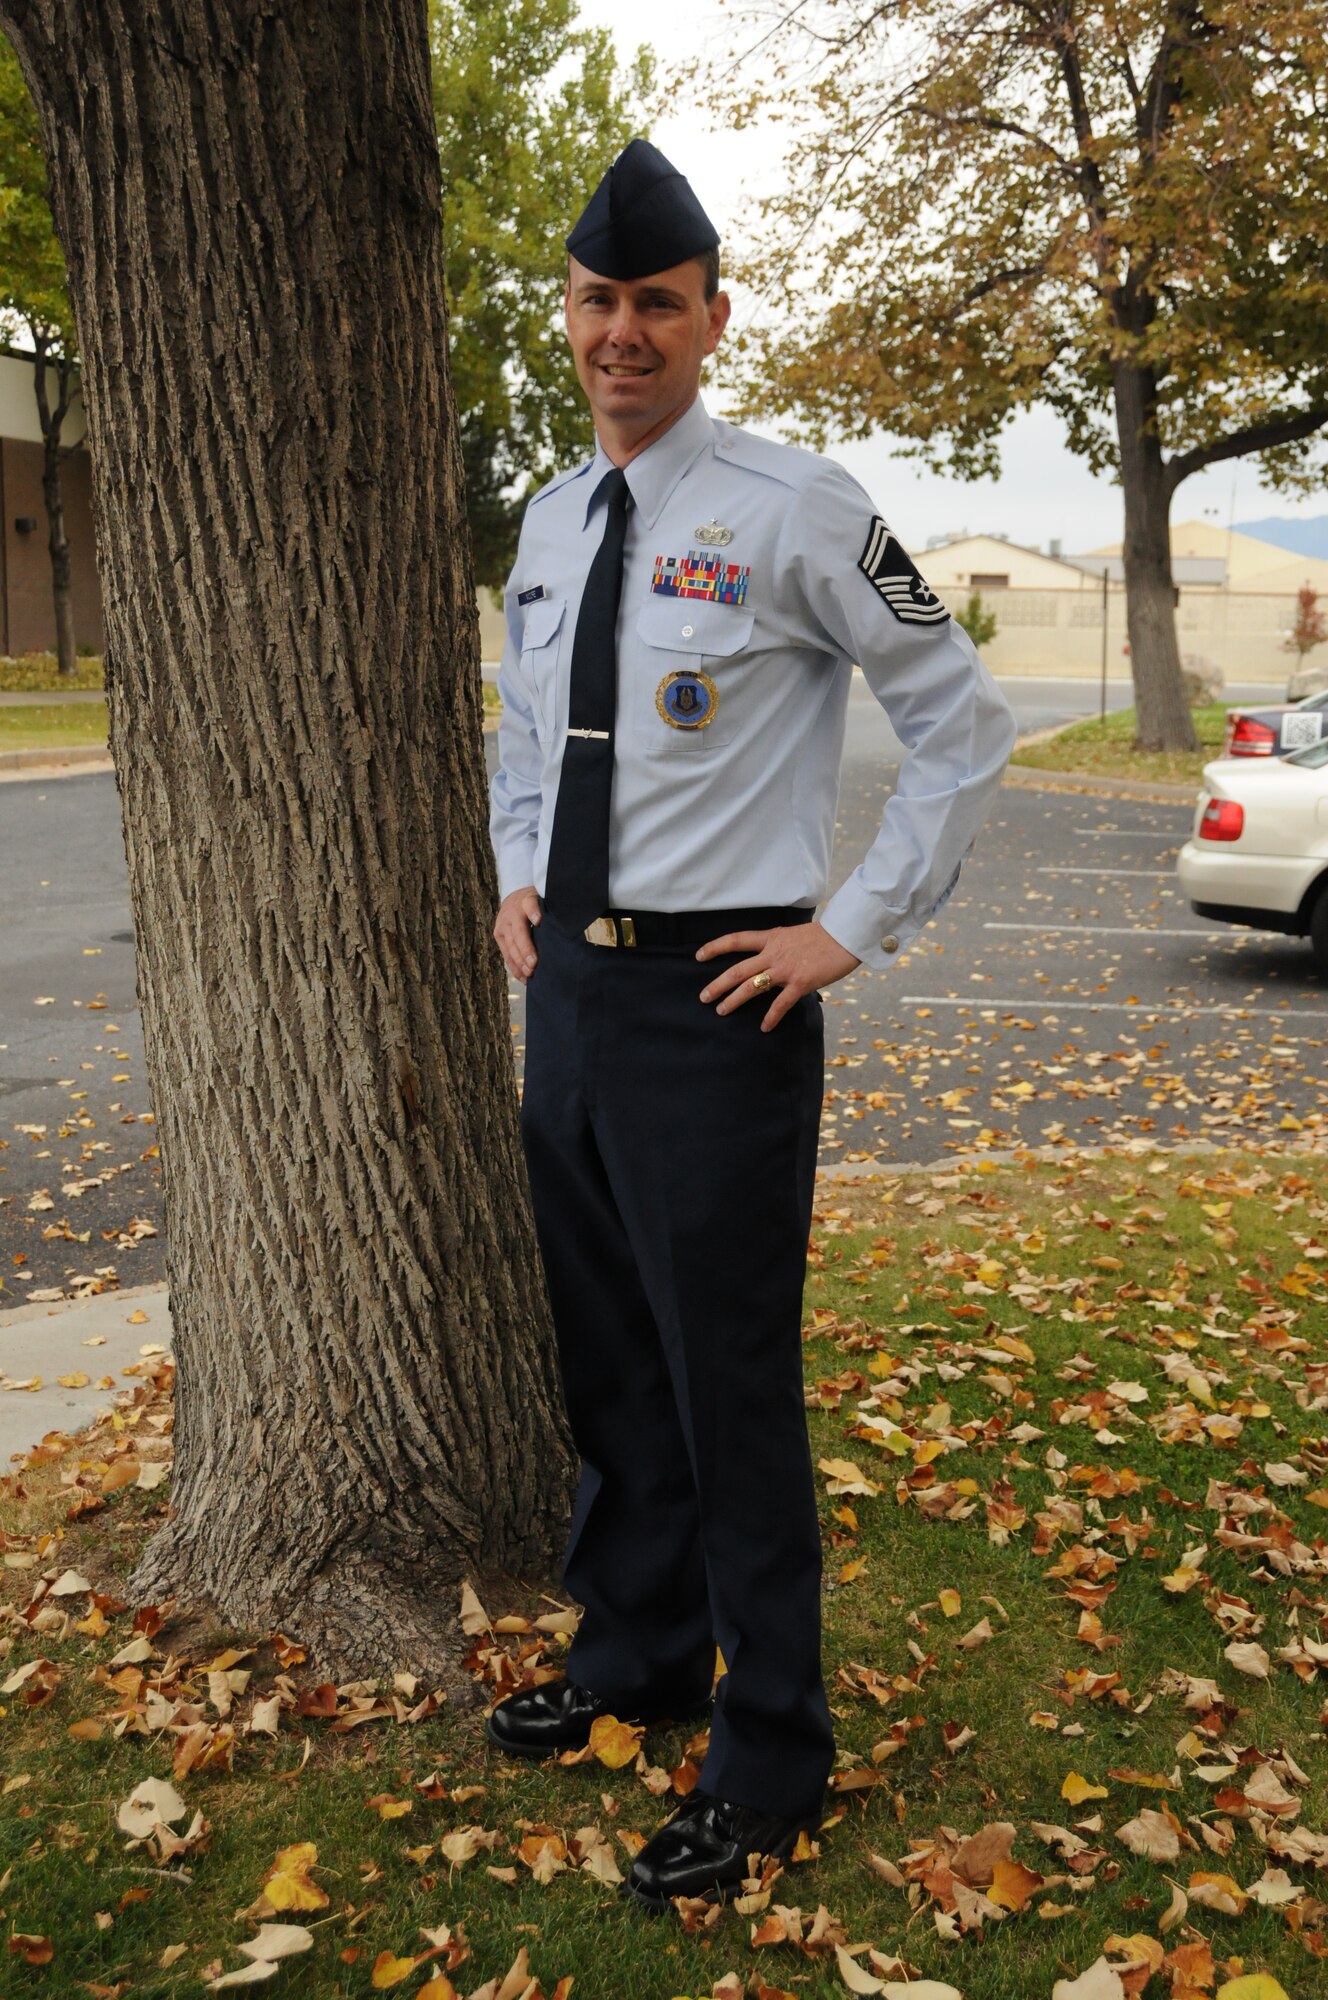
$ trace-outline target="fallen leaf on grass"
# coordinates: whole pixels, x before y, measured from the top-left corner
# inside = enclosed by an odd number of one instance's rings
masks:
[[[640,1749],[645,1727],[629,1725],[609,1713],[595,1718],[589,1733],[589,1747],[601,1763],[612,1769],[621,1768],[634,1759]]]
[[[1226,1982],[1217,1991],[1215,2000],[1290,2000],[1279,1982],[1271,1974],[1259,1973],[1241,1976]]]
[[[1109,1796],[1108,1788],[1095,1785],[1078,1772],[1072,1771],[1066,1774],[1061,1787],[1061,1796],[1073,1805],[1078,1805],[1091,1798],[1104,1798]]]
[[[1224,1657],[1239,1671],[1252,1677],[1268,1680],[1270,1671],[1270,1658],[1265,1649],[1255,1641],[1233,1641],[1224,1648]]]
[[[327,1907],[330,1899],[312,1879],[311,1872],[317,1860],[317,1847],[313,1842],[296,1843],[279,1851],[272,1867],[263,1879],[263,1894],[269,1906],[275,1910],[310,1910]]]
[[[841,1944],[836,1944],[835,1949],[836,1960],[841,1977],[850,1992],[860,1995],[878,1996],[884,1992],[885,1982],[863,1969]]]
[[[311,1949],[315,1940],[312,1934],[305,1926],[263,1923],[255,1937],[239,1945],[238,1950],[247,1957],[261,1961],[273,1961]]]
[[[1179,1827],[1174,1817],[1166,1813],[1145,1808],[1134,1818],[1117,1829],[1116,1837],[1136,1855],[1158,1862],[1174,1861],[1180,1853]]]
[[[279,1968],[276,1962],[259,1960],[208,1981],[209,1990],[216,1991],[262,1983],[275,1976]]]
[[[44,1965],[50,1963],[54,1955],[52,1943],[48,1937],[28,1934],[12,1934],[8,1940],[9,1951],[31,1965]]]
[[[1191,1875],[1188,1892],[1192,1900],[1223,1914],[1238,1916],[1243,1912],[1248,1899],[1245,1893],[1229,1875],[1199,1871]]]
[[[187,1813],[188,1807],[173,1786],[161,1780],[151,1778],[141,1782],[117,1810],[117,1824],[121,1830],[140,1840],[148,1839],[159,1827],[168,1828]]]
[[[1057,1979],[1052,1990],[1052,2000],[1126,2000],[1126,1990],[1119,1975],[1104,1957],[1100,1957],[1086,1971],[1073,1980]]]
[[[385,1990],[399,1985],[413,1972],[420,1960],[415,1957],[397,1957],[389,1951],[383,1951],[378,1956],[372,1969],[371,1984],[375,1990]]]

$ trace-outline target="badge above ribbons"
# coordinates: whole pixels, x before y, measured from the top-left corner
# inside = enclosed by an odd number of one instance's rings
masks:
[[[692,730],[704,728],[713,720],[719,705],[719,692],[713,680],[705,673],[695,669],[682,669],[669,674],[659,685],[656,695],[656,704],[660,716],[674,728]]]

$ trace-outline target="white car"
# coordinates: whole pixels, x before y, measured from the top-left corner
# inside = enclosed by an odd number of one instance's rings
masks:
[[[1180,885],[1197,914],[1212,919],[1310,938],[1319,966],[1328,973],[1328,742],[1328,737],[1283,759],[1223,758],[1205,765],[1192,835],[1179,852],[1177,870]]]

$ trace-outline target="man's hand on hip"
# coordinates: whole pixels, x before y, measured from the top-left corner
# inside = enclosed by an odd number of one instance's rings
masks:
[[[768,930],[731,933],[709,941],[696,953],[699,960],[736,952],[751,954],[716,977],[699,995],[703,1002],[719,1001],[716,1011],[724,1015],[767,990],[778,990],[763,1019],[762,1032],[770,1031],[801,996],[846,976],[862,963],[828,934],[818,921],[806,924],[782,926]]]
[[[531,926],[538,926],[542,915],[539,897],[532,885],[514,890],[503,899],[498,910],[493,933],[508,970],[521,984],[525,984],[537,961]]]

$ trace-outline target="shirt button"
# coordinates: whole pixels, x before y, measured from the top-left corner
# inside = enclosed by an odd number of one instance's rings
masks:
[[[895,935],[891,934],[883,938],[881,942],[882,948],[886,953],[893,953],[898,949],[899,943],[898,939]]]
[[[681,635],[685,638],[689,638],[693,636],[694,628],[691,624],[685,624],[681,629]]]

